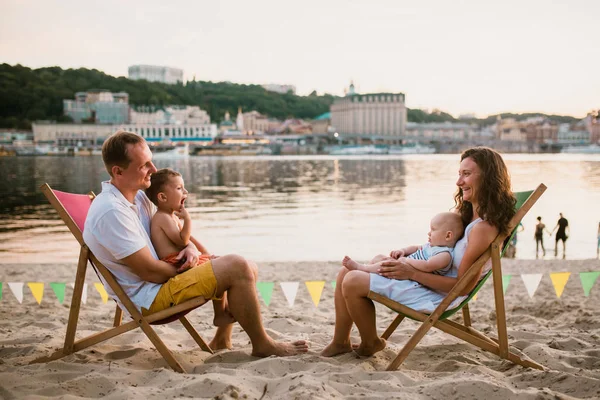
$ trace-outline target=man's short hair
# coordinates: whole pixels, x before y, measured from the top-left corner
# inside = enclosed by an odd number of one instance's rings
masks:
[[[144,138],[134,133],[126,131],[119,130],[106,139],[102,147],[102,156],[104,164],[110,176],[112,177],[112,167],[115,165],[126,169],[131,161],[127,154],[127,145],[134,145],[145,142]]]
[[[158,206],[158,200],[157,196],[163,189],[166,183],[173,177],[181,176],[180,173],[168,168],[164,168],[159,170],[151,175],[151,184],[149,188],[145,189],[145,192],[147,196],[154,204]]]

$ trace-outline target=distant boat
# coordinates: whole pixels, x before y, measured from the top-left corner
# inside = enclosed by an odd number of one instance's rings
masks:
[[[399,146],[389,146],[388,154],[396,155],[401,154],[433,154],[437,151],[434,147],[418,144],[413,145]]]
[[[335,146],[329,146],[324,149],[327,153],[331,155],[368,155],[387,154],[388,148],[384,146],[368,145],[339,145]]]
[[[162,151],[157,151],[153,153],[153,159],[181,159],[189,157],[189,147],[187,144],[184,146],[178,146],[168,150]]]
[[[561,153],[567,153],[572,154],[576,153],[583,154],[595,154],[600,153],[600,145],[596,144],[589,144],[591,145],[579,146],[570,146],[566,147],[561,150]]]

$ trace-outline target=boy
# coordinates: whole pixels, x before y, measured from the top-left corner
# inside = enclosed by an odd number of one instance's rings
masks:
[[[423,272],[432,272],[441,275],[446,274],[452,268],[453,252],[453,248],[457,241],[461,238],[464,228],[460,215],[456,213],[448,212],[438,214],[432,218],[430,223],[429,240],[426,244],[419,246],[413,245],[399,250],[395,250],[390,253],[390,257],[380,255],[375,257],[370,264],[361,264],[353,260],[349,256],[344,257],[342,264],[347,268],[351,270],[355,269],[372,273],[378,273],[381,266],[381,262],[391,258],[400,260]]]
[[[191,235],[191,218],[184,204],[189,192],[185,188],[181,174],[168,168],[164,168],[151,175],[151,185],[145,191],[149,199],[157,206],[157,210],[152,218],[150,228],[151,240],[157,254],[160,259],[177,267],[186,260],[176,260],[178,253],[191,242],[193,243],[201,254],[196,265],[200,265],[217,257],[209,254],[208,250]],[[225,325],[234,322],[233,317],[226,311],[226,299],[213,301],[215,313],[214,324],[218,326]]]

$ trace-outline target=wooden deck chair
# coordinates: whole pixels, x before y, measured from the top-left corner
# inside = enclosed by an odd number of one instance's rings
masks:
[[[45,362],[58,359],[139,327],[146,335],[171,368],[177,372],[185,373],[186,371],[173,355],[150,325],[156,325],[168,323],[178,319],[202,350],[213,353],[205,341],[196,331],[184,315],[207,302],[203,297],[198,297],[168,309],[145,316],[141,314],[116,280],[114,276],[94,255],[84,243],[82,234],[86,217],[92,201],[95,196],[92,192],[86,195],[74,194],[53,190],[47,183],[41,186],[42,191],[81,246],[69,316],[64,346],[51,355],[34,361],[35,362]],[[102,332],[97,333],[76,341],[75,338],[88,260],[98,276],[102,276],[132,317],[131,321],[121,324],[123,312],[117,304],[115,313],[113,327]]]
[[[430,314],[423,313],[403,305],[377,293],[370,291],[368,297],[373,300],[382,304],[399,313],[399,314],[381,336],[387,340],[405,317],[422,322],[421,325],[387,367],[388,371],[396,370],[425,335],[432,326],[507,360],[524,366],[544,370],[543,366],[532,361],[524,359],[516,354],[509,351],[505,313],[501,265],[501,257],[503,253],[502,244],[508,235],[500,233],[484,253],[459,280],[437,308]],[[493,278],[493,283],[498,339],[491,338],[473,328],[471,322],[468,303],[483,285],[491,274]],[[509,231],[514,235],[518,224],[546,189],[545,184],[541,184],[533,191],[514,193],[517,200],[516,213],[509,223]],[[492,268],[478,283],[465,300],[455,308],[447,310],[447,308],[472,279],[479,269],[492,257]],[[463,316],[463,324],[447,319],[461,309]]]

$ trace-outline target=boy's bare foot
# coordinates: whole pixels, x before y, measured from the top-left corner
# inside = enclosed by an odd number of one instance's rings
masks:
[[[220,340],[215,337],[209,344],[209,346],[213,351],[218,350],[231,350],[233,347],[231,343],[230,339],[224,339]]]
[[[330,357],[351,352],[352,352],[355,347],[356,346],[349,343],[340,344],[333,341],[321,351],[320,355],[324,357]]]
[[[351,258],[347,256],[346,255],[342,261],[342,265],[348,269],[351,270],[356,270],[361,269],[362,266],[363,268],[363,265],[351,259]]]
[[[272,341],[264,346],[264,348],[253,348],[252,356],[259,357],[267,357],[272,355],[284,357],[285,356],[291,356],[308,352],[308,344],[304,340],[300,340],[290,343],[284,343]]]
[[[355,349],[355,352],[360,356],[371,356],[376,353],[382,350],[386,347],[386,342],[383,338],[378,338],[375,342],[369,344],[361,343],[358,348]]]

